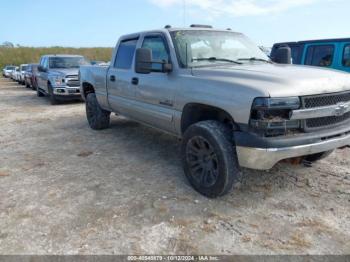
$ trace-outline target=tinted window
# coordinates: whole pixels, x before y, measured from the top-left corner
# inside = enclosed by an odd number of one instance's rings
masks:
[[[331,66],[332,64],[334,53],[334,46],[332,45],[319,45],[317,46],[312,46],[308,47],[307,52],[305,64],[308,65],[316,66],[327,67]]]
[[[49,60],[49,67],[52,68],[58,68],[62,69],[71,68],[78,68],[82,65],[86,65],[91,64],[83,57],[51,57]]]
[[[291,46],[291,50],[292,60],[293,64],[300,64],[300,50],[301,50],[300,46]]]
[[[46,56],[45,59],[44,57],[42,61],[42,65],[44,68],[48,68],[48,62],[47,64],[48,60],[48,59]]]
[[[342,66],[350,67],[350,45],[348,45],[344,47],[343,60],[342,64],[344,65]]]
[[[150,36],[145,38],[142,47],[144,48],[148,48],[152,50],[152,60],[154,61],[169,62],[169,57],[167,49],[164,41],[162,37],[160,36]],[[158,64],[154,63],[156,64],[152,64],[152,69],[155,71],[161,71],[162,69],[162,64]]]
[[[126,40],[121,42],[118,48],[118,49],[115,61],[114,67],[122,69],[130,69],[132,64],[135,51],[138,39],[132,39],[130,40]]]

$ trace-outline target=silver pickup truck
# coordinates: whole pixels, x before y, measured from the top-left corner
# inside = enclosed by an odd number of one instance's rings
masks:
[[[37,96],[41,97],[44,96],[49,96],[51,104],[56,104],[60,100],[64,100],[81,99],[79,85],[78,73],[80,65],[84,65],[91,64],[83,56],[75,55],[45,55],[41,57],[40,62],[38,68],[38,72],[36,76],[37,86]]]
[[[192,186],[203,195],[210,197],[221,196],[229,192],[233,184],[240,176],[240,167],[262,170],[268,170],[281,160],[290,159],[311,163],[327,156],[335,149],[347,147],[350,143],[350,75],[332,70],[301,66],[275,64],[254,44],[245,35],[228,30],[216,30],[209,27],[195,25],[188,28],[172,28],[168,26],[164,29],[137,33],[121,37],[116,47],[109,67],[85,66],[80,67],[80,85],[82,97],[86,100],[86,112],[89,125],[96,130],[108,128],[110,120],[110,113],[114,112],[182,138],[182,154],[184,171]],[[280,61],[290,61],[290,49],[281,49],[278,54]]]

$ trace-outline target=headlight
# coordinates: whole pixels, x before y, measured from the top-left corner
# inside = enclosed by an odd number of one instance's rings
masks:
[[[55,85],[57,86],[61,86],[64,82],[64,78],[60,77],[55,77],[54,80]]]
[[[250,123],[250,127],[254,129],[256,132],[261,133],[266,136],[273,136],[284,135],[288,133],[288,131],[295,130],[300,128],[300,121],[296,120],[290,120],[290,117],[292,110],[300,108],[300,101],[299,97],[292,97],[288,98],[256,98],[253,103],[252,107]]]

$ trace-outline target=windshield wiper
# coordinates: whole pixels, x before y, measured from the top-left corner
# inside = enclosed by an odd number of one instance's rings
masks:
[[[219,62],[223,61],[221,62],[226,62],[238,64],[243,64],[239,62],[234,60],[223,58],[210,57],[208,58],[192,58],[192,62],[195,61],[207,61],[214,62],[219,61]]]
[[[240,61],[259,61],[268,63],[272,63],[271,61],[264,59],[253,57],[249,58],[241,58],[237,60]]]

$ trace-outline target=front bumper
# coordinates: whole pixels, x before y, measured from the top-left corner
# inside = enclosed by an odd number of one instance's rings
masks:
[[[80,91],[79,87],[60,86],[55,86],[57,87],[53,87],[53,93],[55,96],[70,97],[80,97]]]
[[[236,148],[238,160],[241,167],[244,167],[259,170],[269,170],[276,164],[282,160],[314,154],[328,151],[348,146],[350,145],[350,131],[348,130],[345,132],[330,135],[322,137],[323,136],[304,139],[294,139],[293,143],[286,142],[280,143],[270,143],[270,146],[266,147],[256,147],[244,145],[244,142],[236,141]],[[241,135],[235,135],[237,140],[237,138]]]

